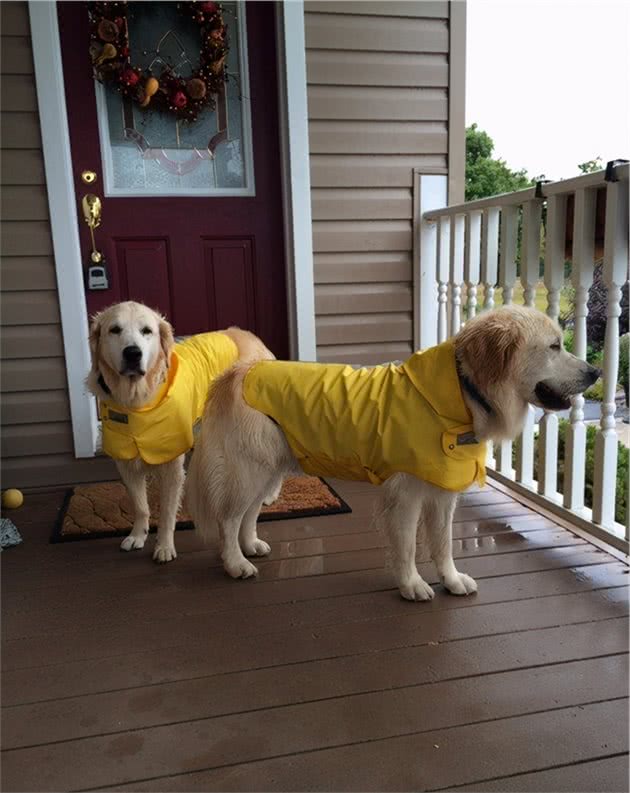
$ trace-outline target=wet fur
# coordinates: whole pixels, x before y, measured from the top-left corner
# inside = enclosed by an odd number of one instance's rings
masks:
[[[300,471],[280,426],[246,404],[242,395],[243,380],[250,366],[240,362],[214,382],[189,470],[187,505],[200,532],[211,537],[220,532],[224,567],[231,576],[246,578],[256,574],[256,568],[246,557],[268,553],[268,546],[256,537],[256,519],[264,496],[282,477]],[[513,439],[521,432],[530,402],[536,403],[535,386],[543,378],[564,398],[581,392],[599,373],[561,348],[561,331],[547,316],[534,310],[511,306],[482,314],[468,323],[454,340],[459,371],[468,378],[492,407],[491,415],[464,391],[464,398],[472,415],[475,432],[480,441]],[[379,489],[375,523],[389,538],[393,571],[402,596],[410,600],[432,599],[434,590],[420,577],[415,562],[418,533],[428,546],[442,584],[453,594],[466,595],[477,590],[476,581],[455,567],[452,551],[452,520],[458,495],[401,472],[389,478]]]
[[[130,301],[115,305],[95,315],[91,322],[89,339],[92,364],[86,383],[88,388],[97,398],[111,401],[123,407],[136,409],[151,402],[167,376],[172,350],[175,343],[172,327],[161,315],[141,304]],[[173,560],[177,556],[174,540],[176,520],[181,501],[185,477],[184,462],[185,456],[181,455],[174,460],[161,465],[149,465],[140,458],[130,461],[115,460],[121,478],[127,489],[133,508],[134,521],[132,531],[121,543],[121,550],[129,551],[143,548],[148,537],[150,516],[147,495],[147,476],[152,476],[158,483],[160,503],[160,519],[153,559],[161,563]],[[144,376],[130,377],[120,374],[120,366],[109,348],[107,356],[103,353],[104,335],[114,324],[123,326],[126,341],[120,341],[118,357],[122,356],[122,345],[127,341],[144,345],[148,365]],[[235,342],[239,353],[239,361],[253,361],[261,359],[273,359],[273,355],[255,335],[237,328],[229,328],[223,332]],[[139,329],[145,325],[154,331],[155,339],[145,343]],[[102,388],[99,380],[101,375],[111,393],[107,394]],[[266,499],[271,503],[279,494],[270,492]]]

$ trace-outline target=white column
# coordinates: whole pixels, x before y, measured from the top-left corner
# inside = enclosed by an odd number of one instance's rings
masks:
[[[437,260],[438,225],[436,221],[424,220],[424,214],[432,210],[442,208],[446,205],[447,177],[443,175],[422,174],[417,170],[414,175],[414,309],[414,348],[425,349],[436,344],[438,339]]]
[[[604,353],[604,394],[601,417],[601,426],[596,438],[594,463],[593,520],[606,528],[612,528],[614,523],[615,505],[616,472],[618,451],[618,442],[615,424],[615,395],[618,376],[619,326],[621,287],[627,278],[628,270],[628,184],[624,182],[611,182],[607,184],[603,275],[608,292],[607,319]]]
[[[578,189],[575,194],[572,263],[572,281],[575,291],[575,306],[573,352],[578,357],[585,361],[587,349],[587,327],[586,327],[588,292],[593,280],[596,203],[597,191],[590,189]],[[565,507],[577,512],[584,508],[586,452],[586,428],[584,422],[584,397],[580,395],[573,398],[569,422],[565,440],[564,487],[563,502]]]
[[[300,360],[315,361],[317,356],[314,289],[313,236],[311,209],[310,164],[308,145],[308,121],[305,40],[304,5],[302,0],[279,4],[276,31],[279,56],[280,117],[283,182],[283,199],[285,218],[285,242],[287,257],[287,293],[291,348],[292,355]]]

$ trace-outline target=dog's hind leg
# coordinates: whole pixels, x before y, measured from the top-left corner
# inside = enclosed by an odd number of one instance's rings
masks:
[[[177,556],[174,540],[174,535],[178,510],[180,506],[185,476],[184,469],[184,454],[172,461],[156,467],[159,480],[160,498],[160,516],[157,534],[157,540],[153,555],[154,562],[162,563],[173,561]]]
[[[247,556],[263,556],[268,555],[271,551],[269,544],[257,536],[257,520],[263,503],[267,504],[267,498],[260,496],[253,501],[244,516],[241,525],[239,535],[239,540],[243,553]],[[273,486],[276,482],[275,478],[264,488],[263,493],[270,493]],[[282,485],[282,478],[277,481]]]
[[[419,601],[432,599],[435,593],[419,574],[416,564],[416,545],[417,529],[422,497],[422,484],[407,474],[397,474],[382,484],[382,504],[377,516],[377,522],[387,533],[391,548],[391,561],[398,586],[402,597],[406,599]]]
[[[477,591],[477,585],[474,579],[466,574],[458,571],[454,563],[452,545],[452,524],[457,498],[457,494],[431,487],[431,491],[425,503],[422,518],[426,528],[426,534],[431,555],[436,566],[439,577],[446,589],[453,594],[460,595],[466,595]]]
[[[220,519],[219,528],[223,545],[221,555],[226,572],[234,578],[247,578],[257,575],[258,569],[244,556],[239,543],[239,531],[244,518],[254,506],[253,504],[238,512],[234,511]],[[259,510],[262,499],[257,499],[255,504]]]
[[[121,543],[120,548],[125,551],[143,549],[149,530],[149,521],[150,515],[146,487],[146,475],[144,467],[140,459],[131,461],[115,461],[121,478],[126,487],[133,506],[134,520],[132,531]]]

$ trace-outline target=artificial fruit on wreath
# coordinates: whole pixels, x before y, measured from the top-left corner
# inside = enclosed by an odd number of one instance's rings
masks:
[[[138,84],[140,77],[138,73],[132,68],[127,68],[122,71],[120,75],[120,82],[129,87],[132,87]]]
[[[110,43],[106,43],[103,47],[100,53],[94,61],[94,66],[99,66],[107,60],[115,58],[118,53],[116,47]]]
[[[114,21],[103,18],[98,24],[97,29],[98,35],[103,42],[112,42],[117,39],[120,31],[118,25]]]
[[[176,91],[171,98],[172,103],[176,108],[181,109],[185,108],[188,102],[186,95],[183,91]]]

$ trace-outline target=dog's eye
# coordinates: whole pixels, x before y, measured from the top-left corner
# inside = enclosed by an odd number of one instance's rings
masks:
[[[550,349],[559,351],[561,348],[561,344],[559,341],[555,341],[550,347]]]
[[[121,333],[122,332],[122,328],[117,325],[113,325],[109,330],[110,333],[117,335]]]
[[[152,330],[150,327],[146,326],[144,327],[143,327],[141,331],[142,335],[151,335],[153,331]]]

